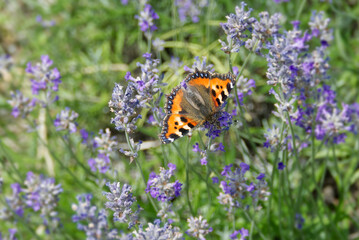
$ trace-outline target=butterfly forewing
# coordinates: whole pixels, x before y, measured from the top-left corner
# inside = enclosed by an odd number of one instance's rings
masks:
[[[214,74],[211,79],[210,84],[210,93],[214,102],[215,106],[218,107],[224,103],[225,102],[234,86],[234,78],[232,74],[228,73],[229,74]]]

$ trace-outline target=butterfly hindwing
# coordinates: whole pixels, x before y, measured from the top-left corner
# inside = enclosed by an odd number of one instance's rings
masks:
[[[160,137],[162,142],[166,144],[166,143],[170,143],[179,138],[184,136],[195,127],[199,124],[195,121],[182,114],[171,114],[166,116],[163,122],[163,126],[162,131]]]
[[[219,74],[215,73],[217,74],[213,74],[210,83],[210,93],[216,107],[218,107],[223,104],[228,97],[230,93],[234,86],[234,77],[231,73],[225,74]]]

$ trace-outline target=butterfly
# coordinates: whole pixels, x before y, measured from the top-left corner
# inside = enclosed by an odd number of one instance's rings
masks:
[[[231,73],[226,74],[212,73],[205,71],[200,71],[196,68],[195,72],[190,74],[185,78],[184,83],[174,88],[169,95],[166,96],[167,100],[165,107],[166,116],[164,117],[162,130],[159,136],[163,144],[167,144],[172,142],[177,139],[186,135],[194,128],[201,125],[207,121],[212,122],[217,114],[220,110],[220,106],[225,102],[234,86],[235,82],[234,77]]]

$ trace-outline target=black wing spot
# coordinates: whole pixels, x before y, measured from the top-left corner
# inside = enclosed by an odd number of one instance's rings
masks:
[[[227,98],[227,96],[224,92],[224,91],[221,92],[222,100],[223,101],[225,101]]]
[[[218,105],[221,105],[221,103],[219,99],[220,98],[216,98],[216,101]]]
[[[175,122],[175,125],[178,125],[178,122]]]
[[[184,117],[180,117],[180,120],[183,122],[187,122],[188,120]]]
[[[194,126],[193,124],[189,123],[188,122],[188,126],[191,128],[195,127]]]
[[[216,88],[219,89],[219,85],[216,85]]]
[[[220,86],[221,89],[223,89],[223,86]]]
[[[212,90],[212,94],[215,98],[216,94],[216,92],[213,88]]]
[[[173,134],[170,134],[169,138],[175,139],[174,140],[179,138],[180,136],[176,134],[172,133]]]
[[[181,135],[186,135],[189,131],[189,130],[182,128],[178,130],[183,134]]]
[[[177,127],[174,127],[174,129],[177,129]]]

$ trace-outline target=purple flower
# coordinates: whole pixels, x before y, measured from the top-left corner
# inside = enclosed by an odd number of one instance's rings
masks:
[[[205,129],[208,129],[208,132],[206,134],[206,136],[210,137],[213,139],[219,137],[222,132],[225,131],[229,130],[229,128],[232,124],[232,115],[225,111],[218,111],[220,112],[216,112],[213,116],[212,119],[214,119],[214,120],[213,124],[211,120],[211,122],[207,121],[203,125]]]
[[[9,220],[14,218],[14,213],[20,217],[24,217],[24,211],[25,205],[23,197],[21,194],[22,190],[21,185],[18,183],[14,183],[12,184],[11,185],[12,191],[12,195],[9,197],[5,197],[6,205],[3,209],[0,209],[0,219],[5,220]]]
[[[210,227],[209,226],[206,219],[205,219],[200,215],[199,217],[195,217],[191,216],[191,217],[187,219],[189,229],[185,232],[194,238],[204,240],[206,235],[213,231],[214,230]]]
[[[300,230],[302,229],[304,224],[305,220],[301,214],[297,213],[295,216],[295,227]]]
[[[113,218],[114,221],[118,221],[123,223],[127,222],[130,229],[137,223],[139,215],[140,208],[135,212],[133,212],[133,205],[136,201],[136,198],[132,194],[132,186],[125,184],[123,184],[122,189],[119,182],[109,183],[105,184],[110,188],[110,192],[104,192],[103,195],[105,195],[108,201],[105,203],[105,207],[110,209],[114,211]]]
[[[222,176],[226,176],[231,170],[231,167],[234,165],[232,164],[228,165],[226,165],[223,169],[223,171],[221,173]]]
[[[249,236],[249,233],[247,229],[243,228],[242,229],[234,231],[234,233],[230,235],[230,238],[233,240],[238,239],[238,235],[240,234],[240,236],[239,240],[246,240],[245,236],[246,237]]]
[[[249,79],[245,78],[242,76],[240,76],[237,81],[236,84],[236,86],[238,90],[238,94],[239,104],[242,105],[243,105],[243,103],[244,97],[252,94],[252,89],[256,87],[255,82],[253,79]],[[236,76],[237,75],[239,74],[237,70]],[[235,101],[237,101],[237,100],[238,99],[234,98]],[[237,102],[235,103],[238,104]]]
[[[255,185],[252,183],[254,182],[250,183],[250,185],[248,185],[246,190],[249,192],[251,192],[255,190]]]
[[[165,85],[160,82],[160,78],[158,75],[158,69],[156,68],[159,63],[159,59],[151,59],[151,54],[147,53],[144,54],[145,62],[144,64],[138,63],[137,64],[141,69],[141,75],[135,78],[128,72],[124,78],[129,82],[126,88],[116,83],[112,94],[112,98],[109,102],[110,110],[115,113],[115,117],[111,119],[111,123],[115,124],[116,129],[120,131],[124,130],[125,131],[130,132],[136,129],[136,121],[142,117],[139,114],[141,108],[148,108],[153,99],[154,95],[160,91],[159,87]]]
[[[97,170],[101,173],[103,174],[107,172],[110,169],[111,163],[109,156],[109,155],[103,153],[99,153],[96,158],[90,158],[88,161],[91,171],[96,172]]]
[[[155,219],[154,223],[148,223],[148,228],[147,226],[144,230],[142,225],[140,225],[138,230],[133,231],[134,239],[138,240],[155,239],[183,239],[183,234],[179,228],[177,227],[173,227],[170,222],[171,221],[165,222],[165,223],[163,227],[160,226],[161,222],[159,219]],[[124,239],[132,240],[132,238],[129,239],[127,238]]]
[[[36,17],[36,21],[39,23],[45,28],[51,27],[55,25],[56,24],[55,20],[44,20],[41,15],[37,15]]]
[[[77,123],[74,121],[78,118],[79,114],[75,112],[70,109],[71,108],[66,107],[64,111],[63,109],[59,114],[58,113],[54,121],[54,126],[55,126],[57,131],[66,130],[67,130],[71,133],[72,133],[76,132],[77,128]]]
[[[188,72],[195,73],[197,68],[200,71],[205,71],[214,72],[213,64],[208,64],[207,66],[207,58],[205,57],[202,58],[202,62],[198,56],[197,56],[194,58],[195,60],[191,68],[187,67],[189,66],[184,66],[184,70]]]
[[[72,208],[76,213],[72,217],[73,222],[77,223],[77,228],[82,231],[86,232],[87,239],[105,239],[103,240],[118,239],[118,233],[116,229],[109,229],[107,218],[107,213],[105,209],[99,209],[95,206],[91,204],[92,195],[90,194],[77,195],[78,204],[72,204]]]
[[[225,176],[225,181],[221,181],[220,186],[223,190],[217,198],[219,201],[219,203],[226,206],[226,210],[230,212],[234,212],[236,208],[241,208],[248,209],[249,205],[245,204],[248,201],[245,199],[252,199],[252,205],[256,208],[254,209],[259,209],[258,202],[260,200],[266,201],[270,194],[267,189],[267,184],[264,178],[264,174],[260,174],[256,179],[258,183],[256,184],[252,182],[249,184],[244,176],[249,169],[249,164],[241,163],[239,168],[235,168],[232,172],[231,165],[226,166],[221,176]]]
[[[218,149],[217,147],[216,151],[220,151],[225,152],[224,147],[224,145],[220,142],[218,145]]]
[[[201,165],[207,165],[208,161],[207,163],[207,157],[203,157],[203,159],[202,157],[200,161]]]
[[[201,148],[200,150],[199,145],[196,141],[195,145],[193,145],[193,147],[192,151],[195,152],[201,152]]]
[[[225,52],[225,53],[238,52],[241,46],[245,45],[245,40],[250,36],[247,34],[253,30],[252,24],[257,20],[251,16],[252,8],[245,12],[246,3],[241,2],[241,7],[236,6],[235,10],[235,14],[231,13],[227,18],[227,23],[221,23],[221,26],[224,32],[227,36],[227,43],[221,40],[219,40],[222,46],[221,50]]]
[[[14,92],[11,92],[11,100],[6,101],[12,106],[12,113],[13,117],[18,118],[16,117],[21,116],[22,118],[26,118],[28,114],[32,112],[32,111],[36,105],[37,100],[35,98],[33,99],[26,98],[21,92],[17,90],[14,94]]]
[[[312,35],[315,37],[319,38],[321,42],[323,47],[327,47],[329,44],[333,39],[333,30],[328,28],[330,20],[329,18],[324,18],[324,12],[320,12],[318,13],[314,10],[312,14],[311,20],[309,23],[309,25],[312,31]]]
[[[212,177],[212,183],[214,184],[219,183],[219,181],[218,177]]]
[[[39,95],[40,92],[44,92],[45,99],[38,100],[45,106],[54,101],[58,100],[58,96],[52,97],[53,93],[58,91],[58,87],[61,82],[61,76],[57,68],[50,69],[53,63],[53,61],[46,54],[41,57],[41,63],[36,63],[34,66],[30,61],[27,65],[26,72],[32,75],[33,78],[30,79],[31,82],[32,92],[35,95]]]
[[[278,165],[278,170],[285,170],[283,169],[287,166],[286,165],[285,166],[283,162],[279,162]]]
[[[157,27],[154,22],[154,20],[159,19],[159,17],[155,11],[153,9],[151,5],[147,4],[145,4],[144,9],[141,11],[139,16],[137,15],[134,17],[139,20],[139,24],[141,31],[145,33],[145,35],[149,40],[153,34],[151,33],[157,29]]]
[[[265,174],[264,173],[260,173],[257,177],[256,179],[261,180],[265,177]]]
[[[9,231],[9,235],[7,236],[3,236],[1,232],[0,235],[0,239],[3,240],[3,239],[10,240],[17,240],[16,236],[15,235],[17,231],[17,229],[15,229],[9,228],[8,231]]]
[[[157,199],[158,201],[167,202],[165,201],[170,201],[180,196],[180,192],[182,188],[182,184],[177,180],[175,182],[171,182],[170,180],[173,175],[176,168],[176,165],[175,165],[171,163],[169,165],[168,163],[169,170],[167,170],[161,167],[160,170],[160,174],[158,175],[154,174],[156,173],[151,173],[148,181],[147,184],[146,192],[151,194],[152,197]]]
[[[55,180],[52,178],[47,178],[42,175],[38,176],[31,172],[28,172],[25,182],[25,187],[22,191],[26,194],[25,200],[25,204],[30,207],[35,211],[40,211],[42,215],[48,215],[50,216],[54,214],[54,211],[57,206],[59,199],[59,194],[64,190],[61,188],[61,184],[55,185]]]
[[[197,23],[199,20],[199,15],[201,14],[201,10],[208,5],[208,1],[206,0],[199,1],[185,0],[175,0],[175,5],[177,6],[178,10],[179,17],[181,22],[185,22],[189,16],[190,19],[191,17],[192,22]]]
[[[98,153],[103,153],[109,155],[112,151],[113,153],[113,148],[118,144],[115,140],[115,138],[111,136],[111,132],[109,128],[104,129],[106,130],[101,129],[98,135],[94,137],[94,145],[96,146]]]

